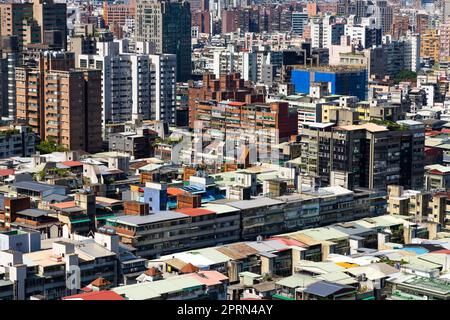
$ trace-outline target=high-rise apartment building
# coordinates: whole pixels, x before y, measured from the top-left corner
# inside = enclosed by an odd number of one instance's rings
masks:
[[[364,48],[370,48],[374,46],[379,46],[382,42],[382,31],[380,27],[377,27],[376,19],[372,17],[370,18],[361,18],[349,19],[348,23],[345,26],[345,35],[349,36],[351,40],[354,45],[358,45]]]
[[[439,61],[440,51],[440,38],[438,29],[430,29],[421,34],[420,35],[420,56],[423,58],[429,58],[434,59],[435,63]]]
[[[450,1],[448,0],[441,0],[442,12],[441,21],[444,23],[450,16]]]
[[[137,43],[137,53],[127,52],[127,40],[120,41],[106,41],[97,43],[97,54],[89,55],[79,55],[78,64],[81,68],[98,69],[102,70],[102,102],[103,110],[102,123],[104,130],[107,125],[127,122],[140,116],[144,120],[160,120],[174,125],[176,121],[176,80],[177,62],[176,55],[172,54],[149,55],[147,46],[141,42]],[[104,139],[107,139],[106,132],[104,132]]]
[[[410,34],[405,37],[401,39],[404,43],[405,48],[404,53],[404,64],[406,70],[410,70],[416,73],[420,68],[420,34]]]
[[[392,31],[392,35],[393,39],[398,39],[402,36],[405,36],[410,28],[410,17],[407,15],[394,15],[393,20]]]
[[[97,152],[101,151],[102,140],[101,137],[101,72],[97,70],[73,70],[63,71],[54,70],[45,73],[44,80],[44,91],[45,105],[44,109],[45,129],[45,140],[55,140],[69,150],[84,150],[88,152]]]
[[[177,58],[177,81],[186,81],[190,79],[192,70],[191,51],[191,15],[189,2],[185,1],[181,2],[177,2],[150,0],[138,0],[136,7],[136,22],[135,35],[136,41],[143,42],[149,42],[151,45],[151,53],[160,54],[176,54]]]
[[[221,13],[222,21],[222,33],[229,33],[237,31],[238,13],[240,13],[236,10],[225,10]]]
[[[308,13],[306,12],[299,12],[295,11],[293,12],[292,13],[292,31],[295,35],[302,36],[303,34],[304,29],[308,22]]]
[[[398,184],[414,188],[421,188],[423,184],[424,162],[423,152],[424,148],[424,126],[419,122],[406,120],[397,122],[399,127],[391,128],[371,123],[356,125],[336,126],[332,123],[322,123],[304,124],[307,126],[300,133],[302,142],[301,171],[315,178],[324,185],[332,185],[339,184],[339,181],[345,181],[343,187],[354,188],[359,187],[385,190],[388,184]]]
[[[16,68],[17,122],[26,124],[44,140],[52,140],[70,150],[84,150],[88,152],[101,152],[101,72],[97,70],[84,70],[74,69],[74,58],[73,53],[62,52],[40,53],[35,65],[31,64]]]
[[[382,30],[382,34],[390,33],[392,29],[393,21],[393,8],[388,3],[388,1],[384,0],[377,0],[375,6],[374,11],[375,9],[375,16],[377,19],[378,25]]]
[[[15,67],[18,66],[19,60],[19,53],[18,36],[0,36],[0,108],[1,116],[7,117],[10,119],[15,119],[16,113],[15,77]]]
[[[440,60],[443,61],[449,61],[450,59],[450,21],[447,21],[447,22],[440,25],[439,28],[440,51]]]
[[[171,125],[176,125],[176,74],[177,66],[176,55],[170,54],[163,54],[161,55],[150,55],[151,71],[151,84],[152,82],[151,91],[152,95],[151,102],[151,109],[152,119],[163,121]]]
[[[18,40],[19,48],[23,49],[26,44],[33,43],[39,43],[41,39],[39,27],[33,19],[33,3],[4,3],[0,5],[0,36],[17,36]]]
[[[209,11],[197,11],[199,12],[195,12],[192,16],[192,25],[198,27],[198,31],[199,33],[203,33],[210,34],[212,30],[211,27],[211,16]]]
[[[23,58],[23,65],[15,69],[16,95],[16,117],[19,122],[27,124],[34,132],[45,138],[44,111],[44,78],[45,72],[52,70],[69,70],[74,67],[74,58],[73,53],[56,52],[50,53],[45,53],[39,50],[33,51],[29,50]]]
[[[34,0],[33,5],[33,17],[40,29],[40,38],[42,42],[51,46],[56,49],[67,49],[67,3],[57,3],[52,0]]]
[[[131,120],[133,116],[141,115],[144,120],[151,120],[150,111],[150,59],[148,55],[138,54],[133,54],[121,51],[121,47],[120,42],[114,41],[97,42],[97,54],[93,55],[79,55],[78,59],[80,68],[96,69],[100,69],[102,73],[102,124],[105,129],[106,124],[117,123],[122,123]]]
[[[340,37],[344,34],[344,30],[345,24],[336,21],[336,17],[332,16],[327,16],[323,17],[313,17],[310,22],[311,28],[311,40],[313,48],[327,48],[332,45],[340,44]]]

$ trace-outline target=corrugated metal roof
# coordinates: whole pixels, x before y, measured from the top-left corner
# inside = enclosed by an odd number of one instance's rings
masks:
[[[188,263],[177,258],[173,258],[171,259],[166,261],[166,265],[167,264],[179,270],[183,268],[183,267]]]
[[[335,282],[341,284],[353,284],[358,283],[358,281],[350,276],[340,271],[336,271],[338,272],[333,272],[316,276],[315,278],[332,282]]]
[[[341,284],[329,282],[327,281],[319,281],[308,286],[304,291],[304,292],[322,297],[326,297],[332,294],[338,293],[340,291],[344,289],[352,289],[357,290],[353,287]]]
[[[65,191],[65,188],[60,186],[41,183],[33,181],[21,181],[13,184],[13,187],[30,190],[33,191],[38,192],[42,192],[54,189],[64,189]]]
[[[304,288],[311,284],[321,280],[306,275],[294,274],[294,275],[287,277],[276,282],[277,285],[279,285],[290,288],[297,288],[299,287]]]
[[[151,282],[147,282],[131,285],[114,288],[112,290],[117,293],[123,295],[127,298],[131,300],[145,300],[157,298],[164,294],[166,294],[185,290],[190,288],[201,287],[206,285],[190,274],[186,275],[175,276],[167,279]]]
[[[30,217],[35,217],[35,218],[43,216],[47,216],[48,214],[48,212],[44,210],[36,209],[26,209],[24,210],[18,211],[17,214],[24,215]]]
[[[206,249],[201,249],[197,251],[203,256],[212,261],[216,264],[219,263],[223,263],[229,261],[231,258],[217,250],[217,248],[204,248]]]
[[[239,212],[239,209],[236,208],[228,205],[222,204],[210,203],[206,203],[202,205],[202,209],[203,208],[216,212],[218,214],[228,213],[233,212]]]
[[[300,232],[314,239],[319,240],[331,240],[335,239],[348,238],[349,236],[348,234],[331,227],[321,227],[323,228],[318,228],[305,230]]]
[[[227,247],[219,247],[221,248],[217,248],[217,251],[231,258],[232,260],[236,260],[245,259],[247,256],[241,253],[231,249]]]

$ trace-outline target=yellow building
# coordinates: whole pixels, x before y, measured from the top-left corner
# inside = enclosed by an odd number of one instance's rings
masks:
[[[357,102],[352,105],[323,104],[322,109],[322,122],[336,122],[340,125],[347,125],[354,124],[362,122],[367,122],[371,120],[370,111],[370,103],[367,101],[360,101],[362,102]]]
[[[420,35],[420,56],[423,58],[431,58],[435,60],[435,61],[439,61],[440,47],[440,40],[439,31],[436,29],[429,29]]]

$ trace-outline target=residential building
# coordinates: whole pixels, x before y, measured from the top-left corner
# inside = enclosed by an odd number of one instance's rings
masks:
[[[311,42],[313,48],[326,48],[332,45],[340,44],[340,38],[344,33],[344,24],[336,20],[336,17],[332,16],[326,16],[324,17],[312,17],[310,21],[311,27]]]
[[[85,150],[89,152],[97,152],[101,150],[101,72],[94,70],[80,70],[70,69],[74,62],[73,57],[67,57],[65,53],[47,52],[40,59],[37,67],[31,66],[16,68],[17,118],[19,122],[29,125],[35,133],[39,134],[42,140],[52,140],[70,150]],[[63,65],[58,64],[60,59]]]
[[[377,20],[378,26],[382,28],[381,29],[383,34],[388,34],[391,32],[393,23],[393,7],[385,0],[377,0],[375,3],[375,8],[374,6],[375,11],[374,14]]]
[[[33,0],[33,17],[40,29],[40,36],[41,42],[49,45],[56,50],[67,49],[67,4],[56,2],[53,0]]]
[[[388,187],[388,195],[387,199],[388,205],[388,213],[396,215],[413,216],[416,222],[435,222],[444,225],[446,218],[446,210],[447,196],[439,193],[433,193],[429,191],[406,190],[401,186],[392,185]]]
[[[423,58],[432,58],[435,62],[439,61],[440,53],[440,41],[439,30],[435,29],[429,29],[420,34],[420,56]]]
[[[295,35],[302,36],[303,34],[304,29],[308,22],[309,17],[307,12],[298,12],[294,11],[293,13],[292,11],[292,31]]]
[[[28,157],[34,155],[36,150],[36,146],[37,138],[35,133],[31,131],[29,127],[17,125],[18,126],[4,127],[0,127],[0,158],[17,157]]]
[[[216,271],[200,271],[192,273],[179,275],[165,279],[153,281],[146,281],[136,284],[127,286],[115,287],[112,291],[129,300],[218,300],[225,300],[226,296],[228,282],[228,278]]]
[[[151,82],[151,77],[150,73],[151,63],[149,55],[125,53],[121,51],[121,43],[115,41],[97,42],[97,54],[93,55],[79,55],[78,59],[80,68],[97,69],[101,70],[102,78],[101,89],[102,111],[102,117],[103,137],[107,140],[107,135],[104,128],[107,124],[122,123],[137,118],[139,113],[144,121],[151,119],[151,102],[150,98]]]
[[[404,123],[399,120],[400,130],[391,130],[386,127],[370,123],[358,125],[335,126],[331,123],[322,123],[305,125],[309,128],[301,131],[304,146],[302,150],[301,170],[319,179],[323,184],[335,183],[331,180],[332,172],[345,172],[348,184],[343,184],[343,186],[351,189],[357,187],[386,190],[387,185],[397,183],[414,188],[420,188],[423,183],[423,170],[424,158],[422,153],[424,146],[424,127],[419,123],[408,123],[406,127],[401,127]]]
[[[15,90],[15,69],[19,64],[19,45],[17,36],[0,36],[0,108],[0,112],[2,116],[12,120],[16,118],[16,95],[14,94]]]
[[[200,102],[212,100],[219,102],[223,100],[231,100],[250,103],[257,102],[264,102],[264,94],[258,92],[250,86],[246,86],[239,73],[234,73],[229,75],[223,74],[218,78],[211,74],[204,74],[201,82],[189,81],[189,125],[192,129],[194,127],[197,107]]]
[[[328,83],[328,92],[332,94],[355,96],[361,100],[365,100],[367,89],[367,71],[366,67],[360,66],[328,66],[330,67],[299,68],[292,70],[291,82],[294,84],[296,93],[309,93],[311,84],[314,83],[323,82]]]
[[[151,84],[152,82],[151,91],[151,119],[168,123],[170,125],[175,125],[177,120],[176,105],[176,88],[177,66],[177,57],[173,54],[163,54],[159,55],[150,55],[151,71]]]
[[[177,59],[177,74],[176,81],[182,82],[190,79],[192,70],[191,57],[191,18],[190,5],[188,1],[178,2],[147,0],[136,0],[136,18],[135,37],[137,41],[149,42],[154,54],[175,54]]]
[[[107,226],[114,228],[122,243],[131,245],[137,249],[137,254],[143,257],[154,257],[187,249],[200,248],[209,245],[235,241],[239,239],[240,225],[235,212],[227,213],[218,213],[214,211],[200,208],[194,209],[179,209],[176,211],[163,211],[155,212],[142,216],[124,216],[107,220]]]
[[[105,278],[115,286],[117,285],[117,254],[93,239],[71,240],[67,239],[57,240],[53,239],[40,249],[27,253],[12,250],[0,251],[0,272],[3,276],[3,281],[7,281],[12,284],[8,299],[15,300],[22,300],[29,299],[35,295],[42,295],[44,299],[55,300],[64,296],[77,293],[79,289],[89,284],[99,277]],[[66,281],[71,274],[73,282]],[[84,271],[79,271],[81,266]]]
[[[135,12],[136,8],[135,3],[124,4],[120,3],[117,4],[113,3],[108,3],[106,0],[103,4],[103,15],[105,22],[106,27],[107,26],[116,24],[121,27],[126,26],[127,19],[135,17]]]
[[[41,41],[40,30],[33,19],[33,3],[2,3],[0,6],[0,16],[1,20],[0,31],[0,36],[17,36],[19,49],[23,49],[26,44],[34,43],[38,43]]]
[[[424,184],[426,190],[447,190],[450,185],[450,171],[449,167],[437,164],[433,165],[425,166],[424,180],[425,180]]]

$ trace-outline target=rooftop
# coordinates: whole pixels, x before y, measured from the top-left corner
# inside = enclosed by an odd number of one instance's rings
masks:
[[[30,190],[36,192],[42,192],[52,190],[56,188],[57,189],[64,189],[65,191],[65,188],[61,186],[53,185],[31,181],[22,181],[18,182],[14,182],[13,187],[17,188]]]
[[[344,289],[357,291],[356,290],[356,288],[351,286],[335,283],[327,281],[319,281],[308,286],[303,292],[307,293],[322,297],[326,297],[330,295],[335,294],[339,292]]]
[[[185,214],[189,216],[196,217],[194,216],[212,215],[216,213],[213,211],[201,208],[183,208],[181,209],[177,209],[174,211],[179,212]]]
[[[381,126],[373,123],[364,123],[366,124],[355,125],[339,126],[339,129],[348,131],[365,130],[366,130],[373,133],[376,132],[380,132],[389,131],[385,126]]]
[[[64,300],[126,300],[125,298],[113,291],[94,291],[92,292],[82,293],[76,295],[68,296],[61,298]]]
[[[281,201],[265,197],[258,197],[260,198],[255,198],[251,200],[244,200],[232,202],[227,203],[227,205],[243,210],[274,205],[282,204],[283,202]]]
[[[43,216],[47,216],[48,214],[48,212],[44,210],[36,209],[24,209],[26,210],[18,211],[17,214],[26,216],[36,218]]]
[[[329,73],[340,72],[349,72],[362,71],[367,70],[367,66],[355,64],[356,65],[346,65],[324,66],[316,66],[312,67],[308,65],[309,66],[297,65],[296,64],[295,69],[300,70],[307,70],[325,72]]]
[[[134,226],[138,226],[148,224],[164,221],[179,219],[186,218],[189,216],[182,213],[171,211],[161,211],[159,212],[155,212],[148,215],[142,216],[121,216],[114,218],[108,219],[108,221],[123,224]]]

